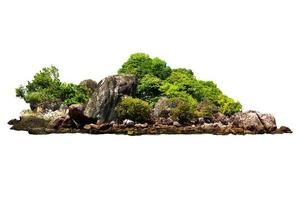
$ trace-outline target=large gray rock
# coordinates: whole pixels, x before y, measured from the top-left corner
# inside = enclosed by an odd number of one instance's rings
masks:
[[[116,106],[122,96],[127,95],[131,96],[134,92],[137,84],[135,77],[132,75],[116,75],[107,77],[99,82],[97,87],[89,101],[86,106],[84,111],[84,115],[90,118],[98,119],[104,122],[109,121],[115,120],[116,116],[115,109]]]
[[[276,121],[274,116],[270,114],[265,114],[257,113],[260,119],[266,130],[266,132],[270,133],[271,132],[276,130],[277,128]]]
[[[263,133],[266,131],[264,126],[259,117],[258,113],[255,111],[250,111],[246,112],[240,112],[235,114],[230,118],[229,122],[231,122],[235,128],[236,127],[241,128],[245,130],[249,130],[258,133]]]

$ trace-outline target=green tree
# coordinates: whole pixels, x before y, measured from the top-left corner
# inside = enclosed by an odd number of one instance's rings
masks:
[[[147,74],[141,79],[137,87],[137,96],[142,99],[150,103],[151,105],[157,101],[161,94],[160,88],[162,84],[162,80],[159,78],[153,75]]]
[[[119,74],[131,74],[135,75],[138,79],[142,79],[145,75],[152,75],[156,76],[161,79],[164,79],[169,76],[171,72],[171,68],[166,65],[166,62],[158,58],[151,59],[148,54],[142,53],[134,53],[136,54],[132,54],[129,58],[122,66],[118,71]]]
[[[33,80],[28,82],[26,86],[21,86],[16,89],[16,96],[24,99],[26,103],[34,104],[49,101],[62,101],[68,105],[75,103],[85,103],[88,99],[89,89],[82,85],[78,85],[70,83],[62,83],[59,78],[59,74],[58,69],[54,66],[50,66],[52,67],[47,67],[42,69],[42,70],[35,74]]]

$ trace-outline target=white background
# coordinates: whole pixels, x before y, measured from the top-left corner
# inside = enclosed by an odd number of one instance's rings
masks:
[[[0,0],[0,39],[1,95],[0,172],[0,199],[6,200],[15,199],[45,200],[62,199],[150,199],[244,199],[300,199],[299,148],[299,110],[300,22],[299,1],[283,0],[219,1],[213,0],[205,1],[119,0],[100,1],[26,0]],[[22,100],[15,98],[14,88],[31,80],[33,75],[42,68],[54,64],[60,69],[62,81],[77,83],[84,79],[91,78],[98,81],[108,75],[115,74],[117,70],[130,54],[139,51],[162,58],[172,67],[184,67],[191,68],[199,79],[215,81],[224,93],[239,100],[244,106],[244,110],[252,109],[274,114],[279,125],[286,125],[294,129],[294,134],[243,136],[216,136],[208,135],[182,136],[147,136],[135,137],[108,135],[61,135],[33,136],[23,132],[11,131],[6,123],[9,119],[17,117],[20,111],[29,107]]]

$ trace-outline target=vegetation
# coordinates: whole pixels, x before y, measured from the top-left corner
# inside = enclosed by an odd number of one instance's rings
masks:
[[[21,86],[16,89],[16,96],[21,98],[25,100],[25,102],[32,104],[39,103],[46,101],[62,101],[68,105],[76,103],[85,103],[88,99],[89,89],[82,85],[78,85],[70,83],[62,83],[59,79],[59,74],[58,69],[54,66],[50,66],[52,67],[43,68],[40,72],[36,73],[33,80],[28,82],[26,86]]]
[[[240,103],[225,95],[221,91],[214,82],[199,80],[195,77],[193,71],[189,69],[183,68],[172,69],[167,66],[166,62],[158,58],[150,58],[149,55],[142,53],[136,53],[131,55],[127,61],[122,66],[119,70],[119,74],[133,74],[138,78],[137,97],[146,101],[153,107],[154,105],[161,96],[165,96],[172,99],[174,101],[181,102],[185,99],[190,99],[181,103],[177,103],[179,107],[184,104],[192,104],[186,107],[193,108],[194,102],[198,103],[205,102],[211,106],[197,112],[195,116],[207,115],[209,108],[216,108],[216,112],[218,111],[227,115],[231,115],[241,110],[242,106]],[[182,119],[190,119],[192,115],[190,113],[185,117],[179,117]],[[207,112],[203,110],[208,109]],[[178,113],[174,111],[173,113]]]
[[[186,98],[182,97],[176,97],[168,99],[171,106],[171,118],[181,123],[185,123],[189,122],[195,118],[196,117],[195,112],[197,101],[191,97]]]
[[[124,97],[116,107],[117,116],[119,120],[130,119],[140,122],[148,121],[151,110],[160,97],[167,97],[170,104],[170,114],[173,119],[183,123],[190,121],[198,117],[211,118],[215,112],[220,112],[226,115],[231,115],[241,110],[243,105],[222,93],[215,83],[211,81],[198,80],[195,76],[192,70],[184,68],[171,69],[164,60],[157,58],[152,58],[148,55],[144,53],[136,53],[131,55],[118,71],[119,74],[132,74],[137,77],[138,83],[134,97]],[[28,81],[27,85],[16,88],[16,96],[24,99],[27,103],[34,104],[47,101],[62,101],[68,105],[78,103],[85,103],[88,99],[92,91],[82,84],[64,83],[60,81],[58,69],[53,66],[47,68],[43,68],[40,72],[36,73],[32,81]]]
[[[149,104],[145,101],[142,100],[138,98],[134,98],[129,96],[124,96],[118,104],[116,108],[117,117],[119,121],[123,121],[123,120],[128,119],[135,120],[133,121],[144,123],[142,122],[147,122],[150,118],[151,108]]]

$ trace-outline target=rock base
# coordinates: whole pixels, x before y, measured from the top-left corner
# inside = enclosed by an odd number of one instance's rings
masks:
[[[37,135],[44,134],[49,134],[58,133],[62,134],[69,133],[74,133],[97,134],[115,134],[132,135],[130,136],[139,135],[146,135],[175,134],[182,134],[186,135],[191,134],[204,134],[223,135],[227,135],[231,134],[235,135],[262,134],[274,134],[293,133],[288,127],[283,126],[271,132],[261,131],[256,131],[235,127],[231,125],[213,124],[204,123],[203,125],[199,125],[183,126],[179,127],[174,125],[147,125],[147,127],[141,126],[128,127],[122,124],[104,124],[97,126],[85,126],[85,128],[55,128],[32,126],[30,127],[26,126],[22,120],[11,120],[9,124],[12,125],[11,129],[15,130],[28,131],[28,133]]]

